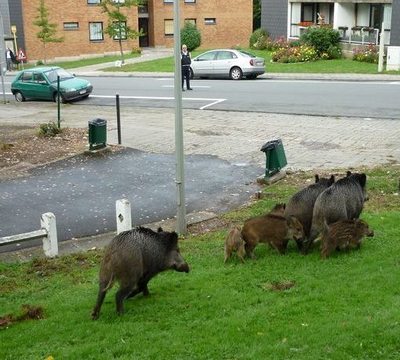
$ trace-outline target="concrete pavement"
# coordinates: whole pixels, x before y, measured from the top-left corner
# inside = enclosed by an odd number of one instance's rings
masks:
[[[259,150],[266,141],[276,138],[282,138],[288,162],[287,169],[320,171],[337,168],[343,169],[362,166],[371,166],[388,163],[400,163],[400,119],[337,118],[257,113],[241,113],[206,110],[184,110],[185,155],[190,156],[213,156],[218,160],[237,168],[246,167],[253,169],[259,169],[260,175],[265,165],[265,156]],[[129,107],[122,109],[122,145],[142,151],[146,154],[171,155],[174,151],[174,109],[150,109]],[[56,111],[53,103],[12,103],[0,106],[7,111],[0,111],[0,125],[5,124],[35,125],[55,119]],[[100,117],[108,120],[108,143],[116,144],[115,109],[106,107],[62,105],[63,126],[74,127],[86,127],[89,119]],[[94,246],[101,246],[114,236],[112,232],[99,236],[60,243],[60,253],[88,249]],[[389,75],[345,75],[337,74],[328,76],[335,79],[366,81],[398,81],[400,77]],[[75,69],[74,73],[87,76],[99,74],[100,66],[89,69]],[[321,74],[284,74],[287,78],[322,78]],[[19,251],[15,256],[21,258],[29,258],[36,251],[40,254],[42,250]],[[207,217],[216,213],[205,208]],[[109,73],[109,76],[122,76],[122,74]],[[254,180],[254,171],[248,181]],[[161,56],[172,55],[165,52]],[[158,77],[163,74],[151,74]],[[268,74],[263,76],[280,76]],[[228,192],[226,196],[231,197]]]

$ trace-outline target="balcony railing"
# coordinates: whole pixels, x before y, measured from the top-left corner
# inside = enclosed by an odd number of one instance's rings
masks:
[[[340,34],[340,41],[345,42],[363,44],[379,44],[379,29],[371,27],[363,26],[354,26],[352,27],[342,26],[337,28]],[[301,22],[302,23],[291,24],[291,31],[290,38],[299,38],[307,28],[314,24],[308,24]],[[387,43],[390,36],[390,30],[385,29],[385,43]]]

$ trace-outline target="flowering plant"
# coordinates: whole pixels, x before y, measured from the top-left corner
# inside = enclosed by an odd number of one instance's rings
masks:
[[[378,63],[378,60],[379,56],[377,46],[370,44],[369,45],[353,50],[353,60],[363,62],[374,63]]]

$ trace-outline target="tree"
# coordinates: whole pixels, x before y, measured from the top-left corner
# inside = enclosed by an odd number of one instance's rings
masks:
[[[49,14],[48,10],[45,5],[45,0],[40,0],[39,8],[37,8],[38,14],[35,19],[37,19],[32,23],[39,27],[40,31],[36,35],[37,37],[43,45],[44,63],[46,63],[47,56],[46,51],[46,44],[51,43],[57,43],[65,40],[61,37],[56,37],[57,29],[56,30],[57,25],[49,22]]]
[[[122,40],[129,39],[133,39],[137,38],[143,34],[142,30],[138,31],[129,27],[127,21],[128,17],[126,13],[121,10],[124,8],[129,9],[134,6],[135,7],[140,5],[144,2],[140,0],[102,0],[99,5],[102,9],[103,13],[106,13],[108,17],[108,23],[104,33],[108,34],[112,39],[118,40],[121,57],[122,64],[124,64],[124,58],[122,44]]]
[[[199,30],[197,29],[196,25],[190,22],[186,21],[183,28],[181,30],[181,42],[182,44],[186,44],[189,52],[193,51],[201,45],[201,34]]]
[[[261,1],[259,0],[253,0],[253,31],[261,27]]]

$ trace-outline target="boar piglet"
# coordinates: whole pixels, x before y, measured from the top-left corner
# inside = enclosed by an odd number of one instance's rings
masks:
[[[252,218],[245,221],[242,230],[242,235],[245,245],[246,254],[251,257],[254,257],[253,251],[256,246],[261,242],[268,244],[275,249],[281,254],[285,253],[287,246],[289,240],[293,239],[296,241],[302,239],[304,236],[303,228],[300,222],[293,216],[287,218],[281,215],[276,215],[271,213],[265,215]]]
[[[120,287],[116,294],[116,309],[118,314],[122,314],[124,309],[123,302],[126,298],[130,298],[141,292],[146,296],[149,292],[147,285],[152,278],[159,273],[166,270],[171,269],[181,272],[189,272],[189,267],[181,255],[178,246],[178,236],[176,232],[167,232],[159,228],[157,233],[148,228],[138,227],[131,230],[123,232],[114,237],[106,249],[100,268],[99,279],[99,289],[97,301],[92,313],[92,318],[97,319],[107,291],[110,289],[115,281],[119,282]]]
[[[239,226],[235,226],[230,229],[230,230],[225,240],[224,251],[225,255],[224,260],[225,263],[231,256],[233,252],[234,254],[234,251],[243,263],[244,261],[245,250],[244,247],[244,242],[241,234],[241,230]]]
[[[371,230],[366,222],[360,219],[354,219],[352,220],[341,220],[329,225],[325,221],[324,225],[324,229],[321,236],[321,258],[327,258],[335,249],[342,250],[355,249],[360,247],[363,236],[371,237],[375,236],[373,230]]]

